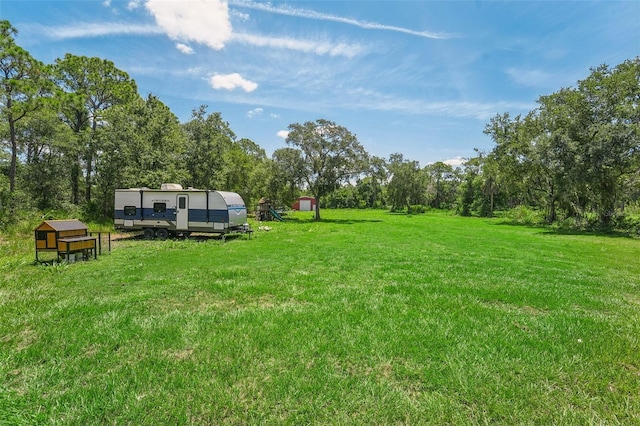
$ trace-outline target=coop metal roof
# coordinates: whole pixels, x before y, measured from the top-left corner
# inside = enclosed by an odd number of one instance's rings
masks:
[[[43,228],[43,225],[47,225],[56,231],[64,231],[82,229],[88,229],[87,225],[79,220],[75,219],[68,220],[49,220],[45,221],[35,229]]]

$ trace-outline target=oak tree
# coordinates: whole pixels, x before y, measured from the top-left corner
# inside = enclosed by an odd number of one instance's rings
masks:
[[[288,145],[299,151],[302,159],[302,167],[301,174],[309,190],[316,199],[315,221],[321,220],[320,211],[320,198],[338,188],[341,183],[347,182],[366,171],[368,154],[355,135],[346,128],[326,119],[319,119],[314,122],[309,121],[302,124],[296,123],[289,125],[289,131],[286,141]]]

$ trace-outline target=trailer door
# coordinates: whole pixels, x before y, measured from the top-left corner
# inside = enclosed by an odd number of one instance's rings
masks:
[[[178,195],[177,198],[176,221],[176,230],[188,230],[189,214],[188,195]]]

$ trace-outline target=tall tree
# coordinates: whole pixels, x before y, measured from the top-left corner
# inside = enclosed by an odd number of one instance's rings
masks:
[[[316,205],[315,220],[321,220],[319,198],[338,188],[340,184],[358,176],[366,170],[368,155],[364,148],[358,141],[355,135],[345,128],[325,119],[319,119],[314,122],[294,123],[289,126],[289,133],[286,140],[287,144],[299,150],[303,163],[302,175],[308,188],[317,201]]]
[[[16,176],[18,153],[18,139],[16,129],[17,122],[41,107],[44,96],[50,93],[52,86],[48,77],[48,68],[42,63],[36,60],[25,50],[16,44],[14,37],[18,31],[6,20],[1,20],[0,25],[0,116],[8,125],[11,156],[9,172],[9,181],[10,193],[16,189]]]
[[[376,208],[381,208],[386,207],[383,186],[386,182],[388,178],[388,173],[385,159],[375,156],[371,156],[369,163],[369,167],[363,179],[359,179],[356,183],[357,191],[360,199],[363,204],[361,207]]]
[[[577,88],[566,88],[550,95],[539,97],[539,107],[524,118],[511,119],[508,114],[494,117],[484,130],[497,144],[488,157],[491,168],[483,168],[483,173],[491,171],[500,187],[510,193],[520,193],[520,200],[530,205],[545,208],[548,222],[556,221],[560,210],[568,217],[582,218],[588,211],[595,212],[601,224],[608,225],[629,194],[625,189],[637,171],[640,153],[640,58],[624,62],[613,69],[606,65],[594,68],[586,79],[579,81]]]
[[[640,56],[634,60],[629,60],[613,68],[603,65],[594,69],[586,79],[579,82],[578,89],[587,108],[588,117],[583,136],[584,156],[589,165],[585,171],[593,191],[595,207],[601,223],[608,225],[616,210],[616,205],[620,200],[622,184],[624,176],[634,171],[637,156],[640,155]]]
[[[531,141],[525,129],[524,119],[519,115],[512,118],[509,113],[495,115],[485,127],[484,133],[491,137],[496,145],[492,151],[488,154],[486,160],[494,166],[491,168],[494,185],[504,193],[512,207],[522,202],[527,198],[529,191],[527,181],[530,170],[527,163],[530,157]]]
[[[149,94],[146,99],[139,98],[132,102],[112,108],[106,114],[108,124],[100,134],[101,142],[105,152],[100,156],[96,166],[97,196],[103,214],[109,216],[112,212],[113,194],[114,188],[141,187],[159,188],[162,183],[173,182],[187,182],[189,178],[183,161],[186,150],[186,141],[178,119],[156,96]]]
[[[225,166],[226,153],[230,150],[236,137],[227,122],[223,120],[219,112],[207,114],[207,105],[201,105],[197,110],[193,110],[191,119],[182,125],[186,138],[187,150],[185,158],[185,164],[190,176],[189,186],[211,189],[225,189],[227,168]]]
[[[576,90],[563,89],[551,95],[539,97],[540,107],[527,116],[527,134],[530,142],[529,161],[532,186],[540,195],[538,203],[546,208],[546,219],[550,224],[558,219],[558,209],[563,209],[568,217],[584,210],[584,195],[588,190],[588,185],[585,180],[584,171],[585,162],[581,154],[582,136],[581,137],[583,123],[580,112],[581,96]]]
[[[482,205],[483,201],[481,178],[482,167],[487,157],[480,153],[475,157],[466,160],[461,175],[461,182],[457,189],[458,197],[456,204],[457,213],[463,216],[470,216],[475,209]]]
[[[67,199],[68,191],[67,181],[59,178],[65,174],[65,153],[71,140],[71,131],[58,119],[55,108],[45,108],[27,117],[18,124],[18,128],[24,147],[21,157],[24,162],[20,175],[20,184],[29,195],[39,210],[64,208],[63,200]]]
[[[95,57],[76,56],[67,53],[63,59],[57,59],[55,66],[57,84],[62,91],[61,96],[61,114],[63,121],[67,123],[76,135],[77,144],[75,152],[70,153],[74,161],[71,173],[72,194],[73,202],[79,203],[79,187],[78,183],[84,164],[85,201],[91,201],[91,190],[93,183],[94,168],[97,156],[101,149],[98,130],[107,124],[105,114],[112,107],[130,102],[137,98],[137,86],[127,73],[116,68],[113,62]]]
[[[431,197],[431,206],[437,209],[446,208],[450,208],[454,201],[455,193],[454,171],[452,166],[441,162],[437,162],[425,166],[424,170],[428,178],[428,188],[427,190]]]
[[[277,200],[286,205],[291,205],[299,194],[299,187],[304,181],[304,160],[300,150],[292,148],[286,147],[275,150],[272,155],[271,170],[268,187],[269,197],[272,199]]]
[[[426,203],[425,191],[426,187],[424,178],[425,176],[420,167],[419,162],[405,159],[401,153],[395,153],[390,156],[387,164],[391,179],[387,187],[387,191],[392,211],[403,210],[411,205],[424,204]]]
[[[223,187],[226,190],[236,192],[240,194],[247,205],[251,205],[264,195],[264,188],[266,188],[266,182],[264,182],[264,169],[261,164],[267,160],[265,151],[254,142],[249,139],[244,138],[233,142],[230,149],[225,152],[224,158],[226,173],[224,174],[225,180]]]

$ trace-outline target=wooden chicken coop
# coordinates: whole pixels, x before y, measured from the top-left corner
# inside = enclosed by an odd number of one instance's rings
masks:
[[[51,252],[56,253],[58,259],[63,259],[72,262],[78,259],[87,260],[92,256],[97,259],[98,251],[98,246],[97,242],[99,239],[89,234],[88,227],[82,222],[73,218],[72,220],[48,220],[41,223],[35,230],[36,261],[39,261],[38,254],[42,252]]]

